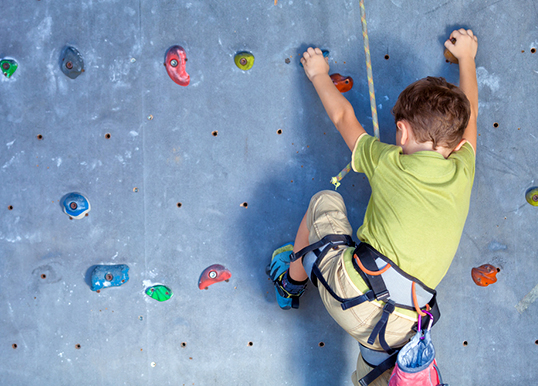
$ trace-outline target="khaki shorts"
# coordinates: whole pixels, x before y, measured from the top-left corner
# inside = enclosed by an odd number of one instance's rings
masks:
[[[309,242],[313,244],[329,234],[344,234],[352,236],[352,229],[347,217],[347,211],[341,195],[333,191],[321,191],[312,197],[306,216],[306,222],[309,233]],[[382,307],[375,303],[366,302],[344,311],[341,307],[341,303],[334,299],[320,282],[318,289],[322,300],[328,312],[341,327],[360,343],[369,348],[376,350],[383,350],[377,338],[373,346],[366,342],[382,314]],[[362,295],[350,279],[345,269],[343,258],[347,246],[342,246],[337,249],[330,250],[319,265],[321,273],[335,293],[342,298],[350,298]],[[412,330],[414,322],[391,313],[388,321],[385,336],[388,345],[395,348],[404,346],[414,334]],[[366,375],[371,369],[362,359],[359,354],[356,371],[352,376],[353,383],[357,385],[357,380]],[[387,385],[388,381],[387,372],[371,385]]]

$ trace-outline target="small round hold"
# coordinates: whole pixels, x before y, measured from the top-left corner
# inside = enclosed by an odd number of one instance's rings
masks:
[[[70,217],[70,219],[81,219],[85,217],[87,213],[91,210],[91,206],[87,198],[80,193],[73,192],[64,196],[61,200],[61,204],[64,213]]]
[[[530,188],[525,195],[525,200],[526,198],[527,202],[533,206],[538,206],[538,186],[533,186],[535,187]]]
[[[178,61],[174,59],[170,61],[170,65],[173,67],[177,67],[178,63]]]
[[[235,55],[234,60],[235,63],[237,67],[244,71],[250,70],[253,66],[255,59],[251,52],[240,52]]]
[[[533,206],[538,206],[538,187],[532,187],[526,191],[526,199],[529,204]]]
[[[213,279],[217,277],[217,272],[215,271],[210,271],[208,275],[209,277]]]
[[[0,60],[1,73],[8,78],[9,78],[13,75],[19,65],[14,60],[8,59],[2,59],[4,60]]]

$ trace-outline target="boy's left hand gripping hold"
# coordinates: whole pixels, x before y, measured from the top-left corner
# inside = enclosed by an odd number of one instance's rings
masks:
[[[274,283],[277,301],[279,305],[282,309],[299,308],[299,298],[303,293],[306,288],[306,284],[302,285],[294,285],[289,283],[288,272],[291,256],[293,249],[293,244],[289,243],[273,251],[271,263],[266,268],[266,273]]]

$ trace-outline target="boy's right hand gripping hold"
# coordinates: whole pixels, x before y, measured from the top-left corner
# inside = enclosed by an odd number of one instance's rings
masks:
[[[351,105],[345,97],[338,90],[329,76],[329,69],[328,60],[323,55],[322,51],[318,48],[309,47],[301,59],[305,72],[308,78],[313,84],[320,99],[329,117],[339,131],[349,148],[353,151],[355,145],[357,140],[365,131],[358,121]]]
[[[313,82],[313,80],[317,75],[324,74],[328,75],[329,70],[328,59],[323,56],[323,52],[318,48],[314,48],[310,47],[307,51],[303,53],[303,56],[300,61],[303,65],[306,74],[309,80]]]
[[[472,30],[466,30],[462,28],[452,32],[445,43],[445,47],[458,59],[459,63],[460,78],[459,87],[465,94],[469,100],[471,109],[471,114],[469,122],[462,138],[472,145],[474,151],[476,152],[477,138],[478,93],[478,88],[477,84],[475,59],[478,45],[477,39]],[[456,39],[454,44],[452,39]]]

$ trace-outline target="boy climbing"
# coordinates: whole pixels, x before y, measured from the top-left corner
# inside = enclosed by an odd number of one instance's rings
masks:
[[[360,343],[360,353],[352,380],[355,385],[388,385],[391,370],[388,358],[409,340],[417,323],[417,313],[423,310],[436,311],[435,289],[446,273],[457,250],[468,212],[475,170],[478,100],[475,62],[477,39],[471,30],[460,29],[452,32],[445,45],[459,61],[460,80],[459,88],[440,78],[424,78],[410,85],[401,93],[393,109],[396,126],[396,145],[384,144],[367,134],[357,119],[351,105],[334,86],[328,74],[329,66],[320,49],[309,48],[301,59],[306,75],[314,86],[328,115],[352,152],[352,169],[368,176],[372,191],[363,224],[356,233],[360,242],[356,249],[350,236],[352,231],[342,197],[334,191],[322,191],[313,196],[307,211],[300,224],[294,244],[285,245],[274,252],[267,272],[274,282],[279,306],[284,309],[296,308],[310,276],[317,286],[324,305],[335,321]],[[377,372],[366,377],[375,367]]]

